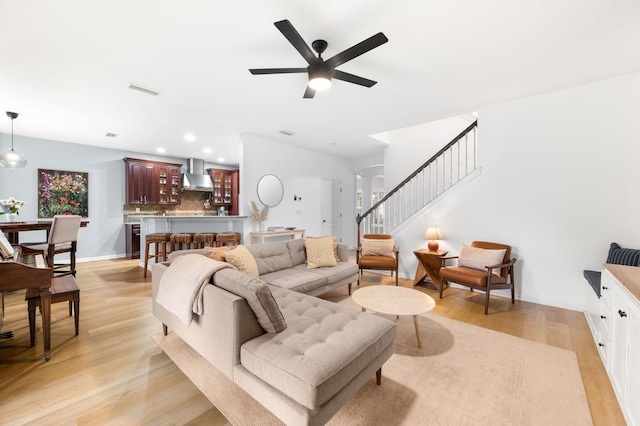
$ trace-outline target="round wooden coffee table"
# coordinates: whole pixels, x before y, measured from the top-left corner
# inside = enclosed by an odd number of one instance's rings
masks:
[[[436,303],[432,297],[419,291],[404,287],[396,286],[376,285],[361,288],[355,291],[352,296],[354,302],[362,307],[362,311],[371,310],[379,313],[400,316],[413,316],[414,323],[418,345],[418,347],[422,347],[419,329],[419,314],[431,311],[435,307]]]

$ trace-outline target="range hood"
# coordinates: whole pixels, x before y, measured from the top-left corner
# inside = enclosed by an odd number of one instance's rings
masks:
[[[194,159],[187,159],[187,173],[184,173],[182,179],[182,186],[183,190],[198,191],[205,191],[209,192],[213,191],[213,187],[211,179],[209,175],[204,172],[204,160]]]

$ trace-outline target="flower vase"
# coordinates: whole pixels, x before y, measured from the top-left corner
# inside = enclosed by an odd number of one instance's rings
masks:
[[[267,229],[266,222],[264,221],[260,222],[259,223],[259,232],[265,232]]]
[[[5,222],[17,222],[18,220],[18,214],[16,213],[6,213],[3,215],[5,218]]]

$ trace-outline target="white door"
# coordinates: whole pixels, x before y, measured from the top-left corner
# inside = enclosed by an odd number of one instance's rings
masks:
[[[340,204],[341,198],[341,182],[330,180],[322,180],[321,187],[321,230],[323,236],[327,236],[334,235],[338,236],[338,241],[341,241],[341,208]]]

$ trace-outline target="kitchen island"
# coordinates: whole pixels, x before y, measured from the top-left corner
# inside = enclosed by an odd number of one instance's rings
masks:
[[[244,240],[244,226],[247,216],[224,216],[202,215],[170,215],[166,216],[150,215],[136,215],[134,216],[128,216],[130,220],[134,218],[139,220],[140,226],[140,266],[144,266],[144,260],[146,255],[144,242],[147,234],[160,232],[175,233],[200,233],[209,232],[213,233],[230,232],[239,232]]]

